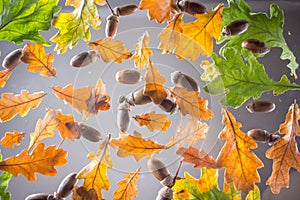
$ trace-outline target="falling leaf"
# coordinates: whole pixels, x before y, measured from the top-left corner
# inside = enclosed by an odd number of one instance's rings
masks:
[[[73,191],[72,200],[99,200],[96,192],[94,189],[90,189],[88,192],[83,186],[79,187],[75,186],[73,189]]]
[[[182,26],[184,22],[183,22],[182,18],[184,14],[183,13],[179,13],[179,14],[174,15],[173,19],[168,22],[168,24],[162,31],[158,36],[159,37],[161,41],[158,48],[162,50],[163,50],[163,54],[172,52],[176,47],[178,43],[179,45],[181,35],[183,31]]]
[[[79,131],[77,130],[78,126],[77,122],[74,121],[74,116],[72,115],[63,115],[61,111],[62,110],[58,110],[58,117],[57,115],[58,122],[58,126],[57,128],[63,140],[64,140],[67,138],[73,141],[80,138]]]
[[[236,190],[236,188],[235,188],[233,183],[227,183],[224,179],[223,187],[224,193],[228,195],[229,196],[229,200],[242,200],[241,191]],[[249,195],[252,191],[252,190],[247,194]],[[255,186],[256,188],[256,185]]]
[[[113,199],[116,200],[130,200],[137,197],[138,195],[137,183],[136,182],[140,175],[140,169],[136,169],[138,170],[129,173],[124,176],[124,180],[122,180],[117,183],[118,187],[118,189],[114,192]]]
[[[130,135],[125,133],[120,133],[120,134],[119,138],[113,138],[110,143],[111,146],[118,149],[118,156],[121,151],[122,157],[133,156],[135,157],[136,161],[138,161],[142,158],[146,156],[149,157],[153,154],[157,154],[166,147],[163,145],[158,144],[149,139],[150,140],[146,140],[140,136],[142,135],[136,132],[135,133],[134,135]]]
[[[53,26],[59,30],[56,35],[51,38],[51,41],[57,43],[55,50],[59,53],[65,53],[69,48],[71,49],[76,45],[81,37],[84,41],[89,41],[91,37],[90,26],[96,30],[100,29],[101,22],[101,18],[99,17],[97,8],[95,4],[94,5],[94,0],[86,0],[82,1],[67,2],[67,5],[76,7],[72,13],[59,13],[59,15],[53,19]]]
[[[14,148],[14,143],[17,146],[19,146],[22,140],[24,139],[25,135],[23,132],[14,131],[13,133],[9,132],[6,132],[4,137],[1,140],[1,145],[6,148]]]
[[[174,1],[172,0],[141,0],[139,7],[142,10],[148,10],[148,16],[150,20],[151,20],[155,19],[157,23],[162,23],[166,20],[169,20],[171,15],[170,15],[172,11],[175,11],[176,5]]]
[[[273,160],[272,174],[268,179],[266,184],[271,186],[271,190],[274,194],[278,194],[282,187],[289,187],[289,173],[291,166],[299,171],[300,171],[300,156],[295,137],[300,135],[300,129],[299,125],[300,115],[300,111],[297,102],[291,105],[287,114],[285,122],[280,125],[279,132],[280,134],[284,134],[284,137],[280,138],[278,142],[273,145],[266,153],[266,157]]]
[[[170,94],[171,92],[171,97],[175,98],[176,102],[181,113],[184,116],[188,114],[192,117],[199,120],[202,119],[207,120],[213,117],[213,114],[211,110],[207,108],[208,101],[206,99],[199,97],[199,92],[193,91],[188,91],[184,88],[174,87],[173,88],[169,88]]]
[[[36,180],[35,173],[38,173],[49,176],[55,176],[57,172],[54,166],[61,166],[66,165],[67,161],[65,157],[67,156],[67,152],[61,148],[58,149],[54,146],[50,146],[45,149],[45,145],[41,142],[33,151],[30,155],[28,149],[24,150],[16,156],[14,156],[0,162],[0,170],[6,171],[10,173],[14,176],[16,176],[19,174],[23,174],[28,180],[32,182]]]
[[[157,114],[155,113],[157,112],[153,111],[149,113],[142,113],[141,115],[137,115],[133,118],[138,122],[139,126],[146,126],[150,132],[152,132],[156,130],[158,130],[162,132],[165,132],[170,126],[172,121],[168,120],[168,115],[164,114]]]
[[[43,38],[39,31],[45,31],[50,29],[51,25],[52,16],[59,11],[58,0],[42,0],[44,1],[34,0],[30,1],[24,0],[16,0],[12,2],[7,0],[4,1],[2,0],[0,8],[0,40],[6,40],[14,42],[18,44],[22,43],[25,40],[30,40],[34,42],[38,42],[45,45],[50,45],[50,43]]]
[[[0,199],[3,200],[9,200],[11,199],[11,195],[8,191],[7,193],[6,190],[8,187],[8,185],[11,179],[11,174],[7,172],[4,172],[0,174]],[[2,157],[1,152],[0,150],[0,161],[2,161]]]
[[[53,62],[54,58],[53,54],[46,54],[43,46],[39,43],[35,45],[35,46],[31,44],[25,44],[27,45],[23,48],[21,60],[25,63],[30,64],[27,68],[29,72],[40,72],[41,77],[42,76],[55,77],[56,73],[56,69],[52,67]]]
[[[206,153],[204,149],[201,149],[200,152],[197,148],[190,146],[187,148],[182,148],[184,147],[179,148],[176,152],[176,154],[182,156],[183,158],[183,162],[187,162],[193,164],[194,164],[194,168],[201,168],[206,167],[207,169],[216,168],[216,162],[211,156]]]
[[[279,82],[274,81],[269,77],[265,71],[264,66],[258,62],[254,55],[248,50],[244,50],[242,56],[235,48],[227,48],[223,50],[224,59],[215,54],[212,55],[212,59],[214,60],[214,65],[217,69],[220,74],[207,85],[204,88],[205,91],[213,95],[219,95],[225,93],[225,96],[221,100],[222,105],[226,106],[230,106],[236,108],[243,104],[247,100],[251,97],[255,100],[260,98],[263,92],[273,90],[274,95],[281,94],[288,90],[300,90],[300,85],[294,84],[289,81],[286,75],[282,76]]]
[[[132,57],[132,58],[134,61],[135,67],[142,71],[143,70],[149,65],[149,56],[153,55],[152,54],[152,51],[149,46],[150,38],[148,31],[144,32],[143,36],[138,39],[138,43],[136,44],[136,48],[135,52]]]
[[[34,109],[38,107],[46,93],[42,92],[40,92],[31,94],[30,95],[28,90],[22,90],[20,94],[19,95],[15,95],[11,93],[2,93],[0,101],[0,119],[4,122],[8,121],[15,117],[18,114],[22,117],[26,116],[30,109]]]
[[[3,88],[8,80],[12,74],[12,71],[10,69],[7,69],[0,71],[0,87]]]
[[[163,85],[166,81],[166,79],[161,75],[160,75],[158,70],[157,67],[154,66],[151,61],[150,62],[145,75],[144,78],[145,83],[143,94],[150,97],[151,98],[153,103],[158,104],[159,104],[167,97],[167,93]]]
[[[232,114],[227,110],[223,108],[222,110],[223,118],[223,124],[225,124],[225,128],[221,131],[219,135],[219,139],[226,140],[226,142],[223,147],[218,156],[217,161],[217,166],[220,168],[225,168],[225,179],[227,183],[233,182],[235,187],[240,190],[247,194],[249,191],[254,189],[255,182],[260,182],[260,177],[256,169],[263,167],[263,163],[261,161],[250,149],[256,148],[257,146],[256,142],[245,133],[240,130],[242,126],[241,123],[237,122]]]
[[[228,41],[222,48],[219,55],[224,56],[225,54],[224,50],[228,47],[233,47],[239,51],[241,50],[241,43],[247,39],[257,39],[266,43],[269,48],[274,47],[278,47],[282,49],[281,58],[283,60],[290,60],[290,62],[287,66],[291,71],[291,72],[297,79],[296,70],[299,65],[296,61],[296,58],[292,51],[289,49],[288,45],[285,40],[283,35],[284,15],[282,10],[275,4],[270,5],[270,17],[265,13],[261,12],[257,13],[252,13],[251,9],[247,3],[243,0],[228,0],[229,7],[224,9],[223,14],[222,26],[225,26],[236,20],[245,20],[249,22],[249,27],[246,32],[236,37],[224,37],[217,43],[221,43],[225,41]]]
[[[172,147],[182,147],[186,145],[186,144],[190,145],[194,145],[198,140],[204,140],[206,137],[206,135],[205,135],[208,131],[209,130],[209,126],[205,123],[203,123],[197,120],[191,119],[189,119],[185,125],[184,128],[180,126],[178,127],[176,136],[172,136],[171,138],[166,146],[167,150],[168,149]]]
[[[246,200],[258,200],[262,199],[260,197],[260,191],[258,187],[258,186],[255,185],[254,188],[254,190],[251,190],[246,197]]]
[[[122,60],[131,58],[132,54],[126,46],[125,48],[122,41],[111,41],[111,38],[105,38],[104,40],[100,40],[93,42],[91,42],[87,45],[91,48],[97,50],[99,54],[103,61],[107,63],[112,61],[117,63],[121,63],[123,61]]]

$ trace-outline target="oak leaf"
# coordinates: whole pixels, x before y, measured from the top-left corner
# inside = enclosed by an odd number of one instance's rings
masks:
[[[263,167],[263,163],[250,149],[256,148],[257,146],[256,142],[245,133],[240,130],[242,126],[241,123],[237,122],[233,115],[227,110],[223,108],[222,110],[223,118],[224,129],[219,133],[219,139],[226,141],[218,156],[217,161],[217,166],[220,168],[225,168],[225,181],[228,183],[233,182],[235,187],[240,190],[247,194],[249,191],[254,189],[255,182],[260,182],[260,177],[256,169]]]
[[[0,86],[1,88],[5,86],[6,83],[12,74],[12,71],[10,69],[6,69],[1,71],[0,72]]]
[[[157,23],[162,23],[166,20],[169,20],[171,15],[171,12],[175,10],[176,5],[174,1],[172,0],[142,0],[139,5],[139,8],[142,10],[149,10],[148,12],[148,16],[150,19],[151,20],[155,19]]]
[[[27,68],[29,72],[40,72],[41,77],[42,76],[55,77],[56,73],[56,69],[52,66],[54,59],[54,58],[53,54],[46,54],[43,45],[39,43],[38,42],[35,46],[31,44],[26,44],[22,51],[22,55],[21,60],[25,63],[29,64]]]
[[[18,146],[19,146],[22,140],[24,139],[25,135],[23,132],[14,131],[13,133],[9,132],[6,132],[4,137],[1,140],[1,145],[6,148],[14,148],[14,144]]]
[[[124,47],[124,45],[122,41],[111,41],[111,38],[104,38],[106,39],[102,40],[101,39],[97,41],[88,43],[88,46],[93,49],[97,50],[99,54],[103,61],[107,63],[112,61],[117,63],[121,63],[123,61],[122,60],[131,58],[132,54],[127,47]]]
[[[300,115],[300,111],[297,102],[291,105],[287,114],[285,122],[280,125],[279,133],[285,135],[276,143],[266,152],[266,157],[273,160],[273,167],[271,176],[270,176],[265,184],[270,185],[272,193],[278,194],[282,187],[289,187],[289,177],[290,179],[289,173],[291,166],[299,171],[300,171],[300,156],[296,140],[296,136],[300,136],[300,129],[299,125]]]
[[[201,168],[205,167],[208,169],[213,169],[217,167],[216,162],[210,155],[208,155],[204,149],[201,149],[200,152],[197,148],[190,146],[187,148],[182,148],[184,147],[179,148],[176,152],[176,154],[182,156],[183,158],[183,162],[187,162],[193,164],[194,164],[194,168]]]
[[[223,187],[224,193],[228,195],[230,197],[229,200],[242,200],[241,191],[236,190],[236,188],[235,188],[233,183],[231,182],[232,183],[227,183],[224,179]],[[248,194],[247,196],[253,191],[251,190]]]
[[[168,120],[168,115],[164,114],[157,114],[155,113],[157,112],[153,111],[149,113],[142,113],[141,115],[137,115],[134,117],[133,118],[138,122],[139,126],[146,126],[150,132],[152,132],[156,130],[158,130],[162,132],[165,132],[170,126],[172,121]]]
[[[30,181],[35,181],[36,179],[35,173],[38,173],[49,176],[54,176],[57,172],[54,166],[64,166],[67,162],[66,158],[67,153],[64,149],[60,148],[58,149],[54,146],[50,146],[46,148],[44,144],[40,143],[33,151],[30,155],[28,149],[24,150],[16,156],[11,157],[4,160],[0,162],[0,170],[6,171],[10,173],[14,176],[17,176],[18,174],[22,174]]]
[[[58,125],[57,128],[63,140],[64,140],[67,138],[73,141],[80,138],[77,121],[76,123],[74,120],[74,116],[72,115],[66,115],[62,114],[61,110],[57,110],[58,114],[57,117],[58,121]]]
[[[158,104],[159,104],[167,97],[167,93],[163,85],[166,81],[166,79],[161,75],[160,75],[158,70],[157,67],[154,66],[150,60],[147,70],[143,79],[146,82],[144,88],[143,94],[150,97],[153,103]]]
[[[75,186],[73,189],[73,191],[72,200],[99,200],[96,192],[94,189],[91,189],[87,191],[83,186],[79,187]]]
[[[0,199],[3,200],[9,200],[11,199],[11,195],[10,193],[6,191],[8,187],[8,185],[11,179],[11,174],[8,172],[4,172],[0,174]],[[0,161],[2,161],[2,155],[0,150]]]
[[[163,145],[158,144],[149,139],[150,140],[144,140],[146,139],[142,138],[141,134],[135,131],[134,135],[130,135],[125,133],[120,133],[119,138],[113,138],[110,143],[111,147],[119,149],[117,155],[121,157],[123,157],[134,156],[137,162],[138,161],[145,156],[149,157],[153,154],[157,154],[166,147]]]
[[[132,58],[134,61],[135,67],[142,71],[143,70],[148,66],[150,62],[148,57],[152,55],[152,51],[149,46],[150,38],[149,34],[147,31],[138,39],[138,43],[136,45],[136,49],[132,57]]]
[[[172,147],[182,147],[186,145],[186,144],[190,145],[194,145],[198,140],[202,140],[206,138],[206,135],[205,135],[209,129],[209,126],[205,123],[203,123],[197,120],[193,119],[189,119],[185,125],[184,127],[180,126],[178,127],[176,136],[172,136],[167,145],[166,146],[167,150],[168,149]]]
[[[208,101],[206,99],[199,97],[199,92],[193,91],[188,91],[184,88],[174,87],[173,88],[169,88],[170,94],[171,92],[171,97],[175,98],[175,100],[182,115],[184,116],[188,114],[193,118],[196,119],[200,120],[201,119],[208,120],[208,119],[213,117],[213,114],[211,110],[207,108]]]
[[[20,94],[19,95],[15,95],[11,93],[2,93],[0,101],[0,119],[4,122],[8,121],[15,117],[18,113],[22,117],[26,116],[30,109],[34,109],[38,107],[46,93],[42,92],[40,92],[31,94],[30,95],[28,90],[22,90]]]
[[[253,190],[250,191],[246,197],[246,199],[244,200],[258,200],[262,199],[260,197],[260,191],[257,185],[255,185]]]
[[[124,180],[122,180],[117,183],[118,187],[118,189],[114,192],[113,199],[116,200],[130,200],[137,197],[138,195],[137,183],[136,182],[140,175],[140,168],[135,171],[130,172],[130,173],[125,175],[124,178]]]

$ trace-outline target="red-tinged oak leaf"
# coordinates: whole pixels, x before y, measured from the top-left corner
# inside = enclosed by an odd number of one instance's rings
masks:
[[[140,168],[135,171],[130,172],[130,173],[125,175],[124,178],[124,180],[122,180],[117,183],[118,187],[118,189],[114,192],[113,199],[116,200],[130,200],[137,197],[138,196],[137,181],[140,175]]]
[[[0,120],[3,122],[9,121],[13,118],[18,114],[22,117],[26,116],[30,109],[34,109],[38,107],[46,93],[42,92],[41,92],[30,94],[28,90],[22,90],[20,94],[19,95],[15,95],[11,93],[2,93],[0,101]]]
[[[43,45],[39,43],[38,42],[35,46],[31,44],[26,44],[22,51],[23,55],[22,54],[21,60],[25,63],[29,64],[27,68],[29,72],[40,72],[41,77],[42,76],[55,77],[56,73],[56,69],[52,66],[54,59],[54,58],[53,54],[46,54]]]
[[[5,86],[6,84],[6,83],[12,74],[12,73],[11,69],[7,69],[0,71],[0,86],[1,88]]]
[[[217,166],[220,168],[225,168],[225,182],[229,183],[233,182],[234,186],[239,190],[242,190],[245,194],[249,193],[249,191],[254,189],[255,183],[260,181],[260,177],[256,169],[263,167],[263,162],[249,149],[253,149],[257,147],[256,142],[245,133],[240,130],[242,126],[241,123],[237,122],[233,115],[227,110],[223,108],[222,110],[223,118],[224,129],[219,133],[219,139],[226,141],[219,154],[217,160]]]
[[[54,167],[57,166],[64,166],[67,162],[66,157],[67,153],[64,149],[60,148],[58,149],[54,146],[50,146],[46,148],[44,144],[40,143],[33,151],[30,155],[28,150],[24,150],[16,156],[11,157],[4,160],[0,162],[0,170],[6,171],[10,173],[14,176],[18,176],[19,174],[23,174],[28,180],[32,182],[36,180],[35,173],[38,173],[49,176],[53,176],[56,175],[57,171]]]
[[[140,115],[136,115],[134,118],[138,123],[141,126],[146,126],[150,132],[152,132],[156,130],[158,130],[162,132],[165,132],[170,126],[172,121],[168,120],[168,115],[164,114],[158,114],[154,111],[153,111],[149,113],[143,113]]]
[[[150,38],[149,34],[147,31],[138,39],[138,43],[136,44],[136,48],[135,52],[132,57],[132,58],[134,61],[135,67],[142,71],[143,70],[148,66],[150,62],[148,57],[152,55],[152,51],[149,46]]]
[[[66,115],[62,114],[61,110],[57,110],[58,114],[57,118],[58,120],[58,126],[57,128],[63,140],[67,139],[67,138],[73,141],[80,138],[79,131],[78,123],[74,121],[74,116],[72,115]]]
[[[25,135],[23,132],[14,131],[13,133],[9,132],[6,132],[4,137],[1,140],[1,145],[6,148],[14,148],[14,145],[19,146],[22,140],[24,139]]]
[[[176,102],[181,113],[184,116],[188,114],[193,118],[198,120],[202,119],[207,120],[213,117],[213,114],[211,110],[207,108],[208,101],[206,99],[199,97],[199,92],[193,91],[188,91],[184,88],[174,87],[173,88],[169,88],[170,94],[171,92],[171,97],[175,98]]]
[[[299,171],[300,171],[300,156],[296,140],[296,136],[300,136],[300,129],[299,125],[300,115],[300,111],[297,102],[291,105],[287,114],[285,122],[280,125],[279,133],[285,135],[266,152],[266,157],[273,160],[273,167],[271,176],[270,176],[265,184],[270,185],[272,193],[278,194],[282,187],[289,187],[289,177],[290,179],[289,173],[291,166]]]

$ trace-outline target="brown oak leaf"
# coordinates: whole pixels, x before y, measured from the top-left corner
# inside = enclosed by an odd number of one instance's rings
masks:
[[[6,132],[4,137],[1,140],[1,145],[6,148],[14,148],[14,144],[18,146],[19,146],[22,140],[24,139],[25,135],[23,132],[14,131],[13,133],[10,132]]]
[[[153,111],[149,113],[143,113],[140,115],[136,115],[134,118],[138,123],[141,126],[146,126],[150,132],[152,132],[156,130],[158,130],[162,132],[165,132],[170,126],[172,121],[168,120],[168,115],[164,114],[156,114],[155,111]]]
[[[12,70],[10,69],[6,69],[1,71],[0,72],[0,86],[1,88],[5,86],[6,83],[12,74]]]

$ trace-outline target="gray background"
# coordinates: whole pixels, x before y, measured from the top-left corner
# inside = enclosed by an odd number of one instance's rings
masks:
[[[23,88],[33,92],[44,91],[48,93],[38,108],[30,111],[26,117],[22,118],[18,116],[12,120],[0,125],[1,138],[5,132],[14,130],[21,131],[27,134],[21,145],[12,150],[1,148],[4,159],[16,155],[29,145],[29,134],[34,131],[35,125],[37,120],[44,117],[46,108],[61,109],[64,114],[73,114],[78,122],[82,117],[74,111],[69,104],[65,104],[51,93],[50,86],[57,85],[64,86],[71,83],[77,88],[95,84],[99,77],[106,83],[108,93],[111,97],[111,110],[104,112],[100,112],[97,117],[89,119],[86,123],[100,130],[104,138],[106,133],[111,133],[113,137],[117,137],[119,132],[116,125],[117,97],[143,87],[143,83],[131,86],[118,84],[114,78],[116,72],[123,69],[133,69],[133,61],[125,61],[121,64],[106,64],[100,60],[88,67],[80,69],[76,69],[69,66],[69,61],[75,55],[90,48],[81,39],[76,47],[64,54],[58,56],[53,50],[55,43],[50,47],[45,48],[47,53],[53,53],[55,57],[53,65],[57,70],[57,78],[42,77],[37,74],[27,72],[25,63],[13,70],[13,74],[4,88],[0,89],[0,93],[11,92],[17,95]],[[166,24],[158,24],[147,19],[146,11],[138,11],[129,17],[121,17],[119,25],[119,32],[115,40],[123,40],[125,45],[133,51],[138,38],[147,30],[151,37],[151,44],[153,55],[151,59],[158,68],[160,73],[165,76],[167,80],[166,87],[171,86],[169,74],[175,70],[179,70],[192,76],[202,86],[206,85],[198,78],[203,71],[199,66],[202,60],[207,58],[200,57],[194,62],[178,60],[172,55],[166,55],[162,56],[157,47],[159,43],[157,35]],[[68,140],[63,143],[62,147],[68,151],[68,165],[56,168],[58,172],[56,176],[50,177],[37,174],[37,181],[29,182],[21,175],[11,179],[8,190],[12,193],[12,200],[24,199],[27,195],[40,192],[53,193],[65,175],[73,171],[77,172],[90,161],[85,156],[91,151],[96,151],[99,145],[98,143],[91,143],[83,139],[73,142]],[[260,99],[268,100],[272,99],[277,105],[275,111],[265,114],[251,114],[246,111],[245,104],[238,109],[229,109],[243,125],[242,130],[246,132],[253,128],[262,128],[272,132],[278,129],[280,123],[283,123],[288,109],[295,99],[299,101],[299,92],[289,91],[284,94],[274,97],[271,92],[265,92]],[[146,157],[137,163],[132,157],[126,158],[117,158],[115,149],[111,149],[111,153],[114,163],[114,168],[108,171],[108,177],[112,183],[109,191],[103,191],[104,198],[111,199],[117,183],[127,173],[136,169],[141,166],[141,176],[138,181],[138,199],[154,199],[161,186],[157,180],[148,172],[146,165]],[[285,16],[284,35],[289,46],[296,56],[300,57],[299,42],[299,36],[300,2],[296,1],[247,1],[254,12],[269,12],[270,3],[276,3],[284,10]],[[299,186],[300,176],[293,168],[291,171],[290,189],[282,189],[280,195],[272,195],[265,183],[271,173],[272,161],[265,158],[265,151],[269,148],[267,144],[258,144],[258,148],[253,150],[265,164],[264,168],[259,169],[262,183],[257,183],[261,190],[262,199],[297,199],[300,193]],[[216,140],[222,128],[220,112],[219,97],[211,97],[202,91],[200,95],[209,100],[209,106],[214,112],[215,118],[209,121],[210,130],[207,134],[207,139],[197,143],[198,148],[202,147],[216,158],[224,142]],[[278,81],[282,74],[286,74],[291,81],[300,84],[300,80],[294,80],[286,66],[288,62],[279,60],[281,49],[272,48],[270,53],[260,60],[265,66],[267,72],[271,78]],[[168,139],[175,133],[178,125],[183,124],[187,120],[179,114],[169,117],[172,121],[172,127],[165,133],[151,133],[145,128],[140,128],[135,121],[132,121],[129,133],[138,130],[146,137],[163,144],[167,143]],[[175,154],[176,149],[172,149],[153,156],[165,162],[171,172],[175,173],[180,158]],[[92,31],[92,41],[104,38],[105,19],[110,14],[107,7],[98,7],[99,13],[103,20],[101,31]],[[5,41],[0,41],[0,49],[2,53],[0,60],[1,64],[5,56],[14,49],[24,47]],[[136,107],[132,109],[132,116],[153,110],[164,113],[152,104],[148,106]],[[179,175],[183,177],[183,172],[187,171],[199,179],[200,169],[193,169],[191,164],[184,163]],[[113,7],[130,3],[139,4],[136,0],[124,1],[110,1]],[[55,138],[45,139],[46,145],[57,144],[61,141],[58,133]],[[42,33],[47,39],[51,38],[58,30],[53,28],[48,32]],[[220,1],[207,1],[202,1],[208,8],[215,7]],[[62,12],[71,12],[72,8],[65,7]],[[191,21],[192,17],[185,17],[184,21]],[[220,170],[220,181],[222,181],[222,174],[224,170]],[[219,49],[216,45],[215,50]]]

